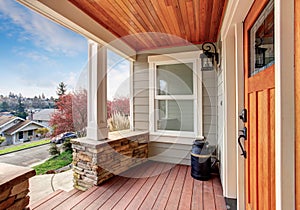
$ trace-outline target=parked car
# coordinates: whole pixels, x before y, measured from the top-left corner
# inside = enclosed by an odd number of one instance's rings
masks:
[[[70,138],[71,139],[77,138],[77,134],[73,132],[67,132],[60,134],[56,136],[51,139],[51,143],[53,143],[60,144],[64,142],[65,140]]]

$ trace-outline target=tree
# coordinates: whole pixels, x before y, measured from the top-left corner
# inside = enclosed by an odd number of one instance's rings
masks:
[[[9,107],[8,103],[6,101],[2,102],[2,103],[0,107],[0,111],[5,111],[3,112],[8,111]]]
[[[56,104],[58,110],[51,116],[50,124],[53,128],[53,136],[66,132],[72,131],[76,131],[80,137],[86,134],[85,130],[87,125],[87,95],[86,91],[81,91],[60,96]]]
[[[128,116],[130,113],[130,101],[128,97],[121,97],[117,98],[114,98],[113,101],[108,101],[107,104],[107,110],[108,118],[110,118],[111,117],[113,113],[119,113],[123,115]]]
[[[68,94],[66,95],[61,95],[56,103],[57,110],[52,116],[50,120],[50,124],[53,128],[53,134],[51,135],[55,136],[62,133],[70,131],[74,131],[73,117],[72,112],[72,94]]]
[[[6,138],[1,136],[0,137],[0,146],[6,139]]]
[[[46,135],[49,131],[49,129],[44,127],[45,128],[40,128],[36,130],[36,133],[40,134],[42,137],[45,137]]]
[[[25,111],[25,107],[23,103],[22,102],[21,98],[18,98],[18,102],[17,111],[15,115],[18,117],[25,119],[26,119],[27,115],[28,116],[26,112]]]
[[[73,94],[72,107],[73,105],[73,119],[74,127],[80,137],[82,137],[86,135],[87,117],[87,91],[85,90],[81,90],[76,92]]]
[[[59,97],[65,95],[67,90],[66,87],[68,86],[62,82],[60,83],[59,84],[57,88],[57,94]]]

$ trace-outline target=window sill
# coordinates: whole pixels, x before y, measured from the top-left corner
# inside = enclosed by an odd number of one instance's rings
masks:
[[[189,135],[190,136],[180,135],[163,135],[156,133],[151,133],[149,137],[149,142],[164,143],[176,144],[187,145],[192,145],[194,140],[197,138],[201,138],[198,135],[196,138],[196,135],[194,133],[193,136]]]

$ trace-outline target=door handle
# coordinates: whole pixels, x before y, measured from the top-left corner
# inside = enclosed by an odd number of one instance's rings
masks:
[[[245,157],[243,158],[247,158],[247,154],[243,147],[243,145],[241,143],[241,139],[247,140],[247,128],[245,127],[244,126],[243,130],[239,130],[243,133],[239,135],[238,139],[238,143],[240,147],[242,152],[241,155]]]

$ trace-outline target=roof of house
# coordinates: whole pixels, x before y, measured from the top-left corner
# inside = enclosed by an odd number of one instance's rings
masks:
[[[54,114],[55,110],[56,109],[44,109],[38,112],[33,114],[33,120],[38,121],[50,121],[52,115]]]
[[[17,117],[13,116],[0,116],[0,127],[5,124],[6,124],[11,121],[15,119]]]
[[[28,120],[21,122],[20,122],[13,126],[4,132],[7,133],[5,134],[12,135],[17,132],[22,131],[22,129],[26,127],[31,124],[34,124],[40,127],[44,127],[44,126],[40,124],[33,121]]]
[[[25,120],[19,117],[13,116],[0,116],[0,128],[5,126],[6,125],[15,121],[16,120],[23,121]]]

